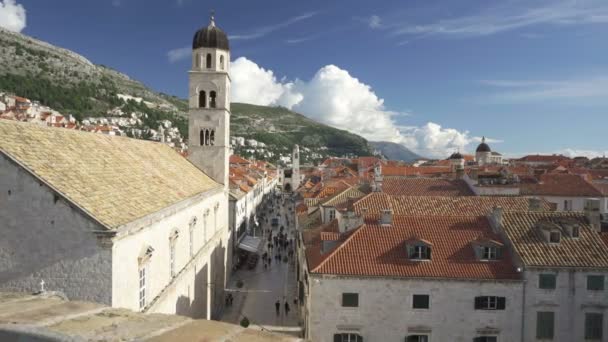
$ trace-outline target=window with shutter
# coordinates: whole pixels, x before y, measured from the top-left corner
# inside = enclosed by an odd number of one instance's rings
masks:
[[[480,310],[504,310],[506,307],[506,297],[488,296],[480,296],[475,298],[475,309]]]
[[[343,293],[342,296],[342,306],[345,307],[358,307],[358,293]]]
[[[554,335],[554,312],[537,312],[536,335],[537,339],[553,339]]]
[[[556,275],[554,274],[539,274],[539,285],[538,285],[540,289],[555,289],[556,287]]]
[[[413,295],[413,299],[412,301],[414,310],[415,309],[428,309],[430,306],[430,299],[429,295]]]
[[[360,335],[352,333],[337,333],[339,334],[334,334],[334,342],[363,342],[363,339]]]
[[[603,336],[603,313],[585,313],[585,339],[594,339],[601,340]]]
[[[497,342],[498,340],[496,336],[478,336],[480,337],[476,337],[472,340],[475,342]]]
[[[604,290],[604,276],[602,275],[588,275],[587,278],[587,290],[597,291],[601,291]]]

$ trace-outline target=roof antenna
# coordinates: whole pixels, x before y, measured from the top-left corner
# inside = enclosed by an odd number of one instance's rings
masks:
[[[215,14],[215,10],[213,8],[210,12],[210,25],[211,27],[215,27],[215,22],[214,18]]]

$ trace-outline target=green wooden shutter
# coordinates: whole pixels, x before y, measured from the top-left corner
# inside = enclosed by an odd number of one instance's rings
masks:
[[[554,312],[537,312],[537,317],[536,336],[538,339],[547,338],[553,339],[554,335]]]

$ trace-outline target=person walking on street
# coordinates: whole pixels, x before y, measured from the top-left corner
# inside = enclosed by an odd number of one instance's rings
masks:
[[[284,306],[285,312],[286,317],[289,313],[290,309],[289,304],[287,300],[285,300]]]
[[[280,302],[278,299],[275,303],[276,315],[279,316],[280,312]]]

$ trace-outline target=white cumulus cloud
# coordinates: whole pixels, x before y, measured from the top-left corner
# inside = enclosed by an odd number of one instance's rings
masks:
[[[170,63],[174,63],[191,57],[192,53],[192,48],[187,46],[185,47],[173,49],[167,52],[167,56]]]
[[[260,67],[255,63],[244,57],[240,57],[231,63],[231,70],[232,90],[231,94],[233,102],[241,102],[259,105],[280,105],[291,108],[303,99],[302,94],[294,92],[294,82],[279,81],[271,70],[266,70]]]
[[[14,0],[0,0],[0,26],[11,31],[17,32],[21,32],[26,26],[26,10],[21,4],[17,4]]]
[[[309,81],[298,80],[290,81],[277,78],[272,70],[266,70],[247,58],[241,56],[231,64],[232,92],[233,102],[242,102],[260,105],[279,105],[292,109],[320,122],[358,134],[372,141],[389,141],[399,143],[419,153],[429,157],[444,158],[456,150],[464,150],[467,145],[480,139],[476,137],[471,137],[467,131],[462,132],[451,128],[445,128],[436,123],[430,122],[420,127],[412,126],[399,126],[394,119],[399,113],[385,109],[384,100],[378,97],[370,86],[353,77],[349,72],[334,65],[327,65],[318,70]]]

